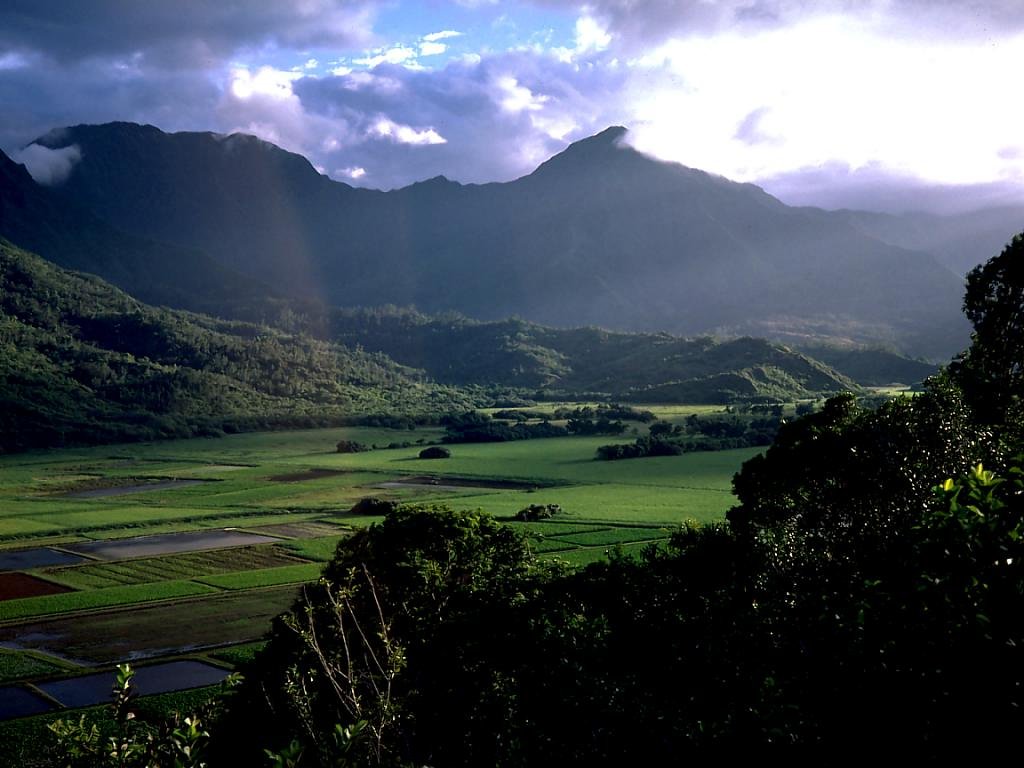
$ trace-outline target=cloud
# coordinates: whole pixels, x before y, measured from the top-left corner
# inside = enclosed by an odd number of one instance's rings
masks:
[[[498,77],[495,84],[497,91],[496,99],[500,104],[503,110],[514,113],[526,110],[531,111],[537,111],[542,109],[544,104],[550,99],[546,96],[533,94],[530,89],[520,84],[515,77],[508,75]]]
[[[82,157],[80,149],[76,144],[54,150],[33,143],[12,155],[13,160],[24,165],[37,183],[46,186],[54,186],[63,183],[70,174],[74,166]]]
[[[419,56],[429,56],[442,54],[446,52],[448,46],[445,43],[425,41],[420,43],[419,50]]]
[[[406,125],[399,124],[385,117],[381,117],[373,125],[372,132],[378,136],[388,138],[398,143],[414,145],[431,145],[447,143],[445,139],[432,128],[418,130]]]
[[[417,54],[416,49],[403,45],[398,45],[388,48],[381,48],[373,51],[366,57],[354,59],[352,63],[372,69],[382,64],[401,64],[407,66],[414,65]]]
[[[443,39],[447,39],[462,36],[462,32],[451,30],[444,30],[438,32],[430,33],[423,36],[422,40],[428,42],[435,42]]]
[[[38,3],[33,0],[5,0],[0,6],[0,49],[37,51],[56,60],[71,62],[87,58],[127,56],[141,51],[148,61],[176,67],[206,68],[223,60],[238,50],[270,47],[303,49],[365,45],[373,39],[372,28],[378,3],[368,0],[305,0],[299,3],[283,3],[248,0],[225,4],[222,0],[191,0],[187,3],[165,2],[125,2],[121,0],[91,0],[87,2]]]
[[[735,133],[734,138],[748,145],[767,143],[778,143],[782,140],[777,136],[773,135],[766,130],[764,124],[766,119],[771,113],[771,107],[761,106],[747,114],[738,126]]]
[[[465,183],[509,180],[527,174],[552,155],[565,148],[567,142],[628,120],[619,110],[615,94],[621,90],[627,74],[621,69],[599,66],[584,68],[525,52],[508,52],[454,60],[438,70],[411,71],[403,67],[383,64],[371,72],[356,72],[340,77],[304,78],[293,86],[307,114],[325,119],[345,121],[354,135],[325,167],[342,169],[359,166],[366,171],[358,183],[377,188],[392,188],[441,174]],[[428,127],[446,140],[446,144],[403,144],[374,130],[380,116],[421,133]]]
[[[821,166],[796,169],[762,179],[758,182],[765,190],[791,205],[809,205],[831,209],[845,208],[895,213],[910,211],[928,211],[944,214],[962,213],[986,207],[1024,205],[1024,183],[1009,181],[1001,181],[963,185],[936,185],[877,163],[854,169],[840,161]]]
[[[876,25],[879,30],[896,35],[957,40],[1003,38],[1024,30],[1024,4],[1016,0],[990,0],[967,2],[960,0],[716,0],[712,2],[692,2],[688,0],[592,0],[537,0],[540,4],[569,11],[584,12],[620,43],[623,49],[636,53],[674,38],[713,35],[726,31],[746,33],[783,28],[812,19],[839,15]]]

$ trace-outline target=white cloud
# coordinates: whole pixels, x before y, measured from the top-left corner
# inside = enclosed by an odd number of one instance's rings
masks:
[[[604,26],[590,16],[583,16],[577,19],[575,26],[575,34],[576,50],[578,54],[589,52],[598,52],[607,49],[613,38]]]
[[[417,54],[416,50],[410,47],[402,45],[397,45],[390,48],[373,50],[369,56],[352,60],[354,63],[371,69],[383,63],[408,66],[414,65]]]
[[[366,175],[366,170],[362,167],[356,166],[342,168],[336,169],[335,174],[340,176],[344,176],[350,179],[355,180],[362,178]]]
[[[385,117],[380,117],[372,127],[373,133],[380,137],[388,138],[398,143],[414,145],[434,145],[447,143],[446,139],[431,128],[419,130],[415,129],[410,126],[397,123]]]
[[[263,66],[253,73],[247,67],[238,67],[232,70],[230,87],[233,94],[239,99],[246,100],[256,96],[268,97],[278,99],[286,99],[293,98],[292,83],[301,77],[301,73],[279,70],[269,66]]]
[[[462,32],[451,30],[445,30],[437,32],[431,33],[424,35],[422,39],[427,42],[435,42],[440,40],[462,36]]]
[[[23,164],[36,182],[45,186],[59,185],[69,176],[73,167],[82,157],[80,149],[76,144],[57,149],[50,149],[37,144],[31,144],[20,151],[13,153],[12,158],[15,162]]]
[[[315,58],[310,58],[304,63],[303,67],[308,70],[311,69],[316,69],[319,65],[319,61]]]
[[[1010,178],[1024,170],[1024,159],[1000,157],[997,148],[1019,143],[1019,126],[1024,125],[1024,102],[1006,96],[1015,90],[1019,62],[1024,59],[1024,34],[984,47],[938,40],[899,40],[883,37],[871,23],[838,16],[810,20],[792,27],[749,34],[734,33],[670,42],[631,62],[633,79],[620,97],[633,117],[632,142],[643,151],[737,179],[754,181],[796,169],[840,162],[854,169],[877,163],[896,173],[937,182],[965,184]]]
[[[505,111],[515,113],[525,111],[536,111],[542,109],[544,103],[548,101],[548,97],[543,95],[536,95],[528,88],[520,84],[516,78],[510,75],[498,77],[495,84],[498,90],[499,103]]]
[[[429,56],[443,54],[447,49],[447,45],[443,43],[426,41],[421,43],[420,42],[419,53],[420,56]]]

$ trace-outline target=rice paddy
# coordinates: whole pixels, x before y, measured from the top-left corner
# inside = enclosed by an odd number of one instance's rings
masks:
[[[732,504],[731,477],[755,449],[613,462],[594,461],[595,449],[609,438],[579,437],[451,446],[451,458],[440,462],[417,459],[423,444],[439,442],[440,429],[399,430],[348,428],[285,432],[52,451],[0,457],[0,569],[12,592],[0,607],[0,682],[21,707],[11,716],[52,709],[61,698],[40,698],[34,684],[90,673],[107,674],[108,664],[129,660],[207,659],[228,666],[252,656],[272,617],[289,607],[300,584],[315,580],[344,537],[383,518],[349,513],[352,506],[364,497],[484,510],[526,533],[533,553],[581,565],[604,558],[613,549],[632,554],[664,543],[683,521],[720,519]],[[532,504],[559,504],[562,512],[550,521],[517,523],[515,513]],[[343,438],[379,448],[356,454],[337,454],[335,444]]]

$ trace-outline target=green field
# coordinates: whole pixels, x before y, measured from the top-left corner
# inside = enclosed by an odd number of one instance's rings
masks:
[[[250,656],[254,647],[237,644],[259,640],[272,617],[289,606],[300,583],[315,580],[343,537],[383,518],[349,514],[354,502],[366,497],[485,510],[528,534],[533,552],[580,566],[606,557],[615,547],[628,554],[663,543],[683,521],[720,519],[734,501],[730,491],[732,476],[755,449],[609,462],[594,460],[596,447],[623,438],[571,437],[500,443],[451,445],[451,459],[430,462],[417,457],[424,443],[438,443],[443,433],[438,427],[409,430],[341,428],[47,451],[0,457],[0,557],[14,550],[163,534],[235,528],[275,538],[276,542],[138,556],[106,561],[96,554],[75,564],[23,569],[25,573],[71,588],[72,592],[0,600],[0,641],[16,650],[0,654],[0,680],[15,684],[43,675],[67,674],[67,661],[46,662],[47,656],[90,664],[107,664],[128,658],[162,658],[201,651],[234,664]],[[515,513],[532,504],[559,504],[563,512],[553,520],[531,523],[515,522]],[[341,438],[378,446],[407,442],[411,447],[339,455],[334,447]],[[675,419],[709,410],[702,407],[653,407],[661,418]],[[205,481],[167,486],[171,480]]]

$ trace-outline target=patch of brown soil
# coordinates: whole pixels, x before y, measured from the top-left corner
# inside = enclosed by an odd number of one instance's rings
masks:
[[[31,597],[68,592],[70,588],[60,585],[26,574],[18,572],[0,573],[0,601],[27,597]]]

